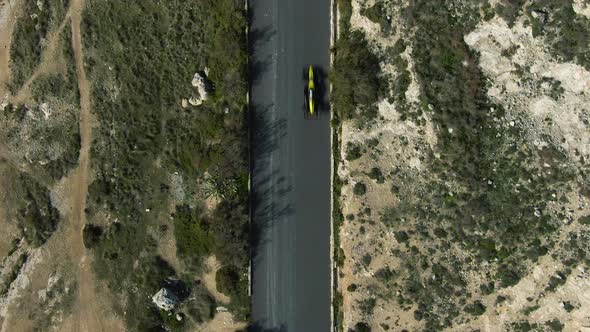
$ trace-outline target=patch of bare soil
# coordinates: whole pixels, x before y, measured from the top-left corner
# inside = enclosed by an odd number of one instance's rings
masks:
[[[79,157],[79,167],[72,173],[71,193],[72,213],[69,219],[69,230],[68,241],[70,245],[70,252],[73,262],[78,264],[78,301],[73,314],[72,331],[113,331],[113,326],[107,326],[107,322],[103,320],[104,314],[99,306],[95,280],[91,267],[90,258],[85,251],[82,234],[83,227],[86,221],[85,207],[90,177],[89,155],[92,138],[92,116],[90,110],[90,86],[84,68],[84,60],[80,28],[82,11],[84,7],[84,0],[73,0],[70,9],[72,29],[72,46],[74,50],[74,55],[80,95],[80,127],[81,147]]]
[[[230,298],[226,295],[218,291],[217,290],[215,277],[217,272],[221,266],[220,262],[216,258],[215,256],[209,256],[205,262],[205,272],[202,277],[202,281],[205,286],[209,291],[213,295],[217,302],[224,304],[228,304],[230,302]]]
[[[244,329],[248,326],[246,322],[238,322],[234,321],[232,313],[227,312],[218,312],[211,321],[197,329],[197,331],[201,332],[233,332]]]

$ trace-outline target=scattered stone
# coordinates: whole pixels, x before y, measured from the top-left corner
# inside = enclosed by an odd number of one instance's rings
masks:
[[[195,96],[191,96],[193,97],[190,97],[188,103],[194,106],[198,106],[202,104],[203,102],[204,101],[200,98]]]

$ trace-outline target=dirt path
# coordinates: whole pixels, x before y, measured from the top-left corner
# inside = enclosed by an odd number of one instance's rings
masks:
[[[84,0],[73,0],[70,9],[72,29],[72,43],[76,65],[76,70],[80,95],[80,128],[81,146],[79,158],[79,166],[73,176],[71,226],[72,230],[70,246],[73,262],[79,262],[79,301],[73,317],[73,326],[76,331],[102,331],[113,330],[106,327],[103,320],[99,316],[101,312],[96,294],[96,286],[90,264],[90,258],[86,254],[82,237],[82,230],[86,220],[85,211],[89,180],[89,155],[92,137],[92,116],[90,112],[90,87],[84,69],[84,59],[80,29],[81,15],[84,5]]]

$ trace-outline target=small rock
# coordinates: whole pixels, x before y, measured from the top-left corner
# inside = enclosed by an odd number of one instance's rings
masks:
[[[51,115],[52,111],[49,106],[48,103],[42,103],[39,107],[40,110],[43,114],[45,119],[47,120],[50,115]]]
[[[202,99],[198,97],[193,96],[190,98],[189,99],[188,103],[194,106],[198,106],[202,104],[203,102],[203,100]]]

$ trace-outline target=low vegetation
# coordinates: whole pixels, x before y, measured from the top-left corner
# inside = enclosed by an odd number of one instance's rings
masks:
[[[92,109],[98,122],[91,154],[96,177],[90,188],[89,201],[91,218],[105,208],[118,222],[104,227],[100,233],[89,229],[87,239],[97,258],[95,269],[114,292],[127,298],[125,318],[129,329],[147,330],[160,326],[175,330],[189,329],[191,325],[210,320],[214,313],[215,301],[198,279],[204,257],[214,254],[233,273],[221,279],[223,292],[231,296],[230,309],[237,319],[247,319],[249,312],[247,284],[243,279],[248,267],[248,182],[246,114],[246,67],[245,12],[241,0],[216,1],[175,1],[162,3],[103,1],[87,1],[82,27],[87,69],[92,83]],[[191,290],[190,300],[174,311],[187,318],[179,322],[158,311],[149,298],[170,280],[178,279]],[[197,72],[206,74],[210,83],[208,99],[199,107],[186,102],[196,92],[190,81]],[[173,267],[159,255],[160,237],[173,231],[180,265]],[[134,270],[118,268],[121,266],[137,266]],[[205,205],[205,200],[214,201],[215,205]],[[178,178],[180,182],[171,183],[171,177]]]
[[[374,50],[380,79],[390,83],[385,94],[380,92],[383,86],[374,87],[370,103],[360,102],[351,92],[355,86],[354,78],[334,82],[334,108],[345,111],[343,130],[344,166],[336,190],[342,188],[343,230],[338,238],[346,256],[340,275],[340,288],[349,299],[344,315],[345,327],[355,330],[358,324],[378,328],[438,330],[479,328],[478,316],[494,317],[495,308],[511,298],[495,301],[497,294],[512,294],[537,265],[554,263],[557,268],[529,301],[535,309],[535,301],[566,286],[574,269],[587,264],[590,252],[579,249],[579,239],[587,230],[573,225],[573,206],[586,206],[587,196],[577,194],[587,185],[588,167],[585,160],[580,162],[581,151],[567,146],[560,130],[548,116],[538,124],[525,103],[514,102],[528,94],[563,103],[568,92],[563,79],[528,78],[529,67],[514,65],[522,90],[494,94],[495,77],[489,77],[481,63],[490,60],[465,39],[485,22],[517,28],[532,28],[533,36],[546,44],[553,61],[574,63],[587,68],[582,40],[590,30],[586,16],[575,13],[571,1],[500,1],[494,9],[487,1],[370,1],[354,0],[355,6],[341,0],[341,28],[364,37],[366,47],[355,47],[351,51],[367,59],[366,50]],[[534,311],[523,310],[514,316],[512,329],[563,328],[561,322],[516,323],[522,316],[528,318]],[[518,45],[502,46],[501,57],[531,60],[536,54],[524,54]],[[354,69],[354,57],[336,47],[336,61],[347,61]],[[370,125],[364,125],[366,105],[379,105]],[[568,241],[561,240],[564,229],[572,229]],[[339,99],[352,108],[337,107]],[[345,44],[348,35],[341,31]]]
[[[12,93],[15,93],[33,73],[35,69],[41,62],[41,56],[49,36],[49,32],[62,22],[67,8],[67,0],[47,0],[45,1],[24,1],[21,11],[22,15],[17,21],[12,39],[18,42],[12,44],[10,49],[12,81],[8,84]]]
[[[380,75],[379,59],[370,48],[363,32],[350,29],[348,21],[350,17],[351,5],[349,0],[340,0],[338,3],[342,17],[340,19],[341,25],[339,37],[332,51],[337,54],[335,58],[330,77],[333,88],[333,94],[332,103],[335,110],[334,116],[340,120],[347,120],[352,118],[371,119],[376,115],[375,104],[387,89],[386,83]]]

